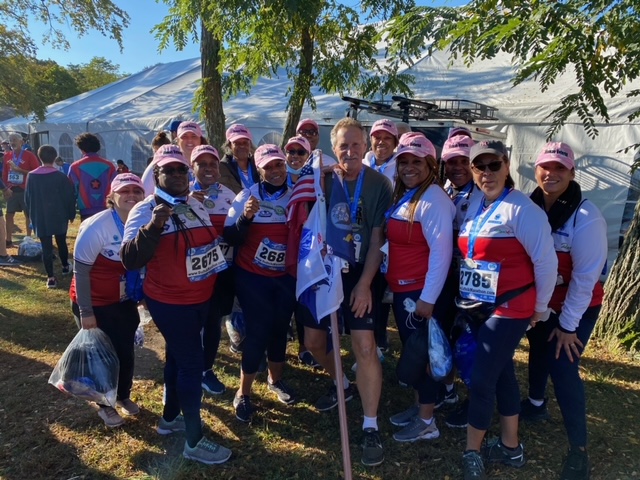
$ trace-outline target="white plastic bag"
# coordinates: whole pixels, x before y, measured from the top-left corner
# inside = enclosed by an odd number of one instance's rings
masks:
[[[451,349],[447,338],[439,325],[438,321],[433,316],[429,320],[428,330],[429,346],[428,350],[429,356],[429,362],[432,376],[436,381],[440,381],[446,378],[452,368],[453,362]]]
[[[74,338],[64,352],[49,378],[49,382],[61,391],[81,399],[115,407],[117,392],[119,369],[119,361],[113,346],[108,336],[98,328],[91,329],[81,329]]]

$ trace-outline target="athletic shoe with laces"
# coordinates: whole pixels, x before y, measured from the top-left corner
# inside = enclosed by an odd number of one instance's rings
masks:
[[[479,452],[474,450],[469,450],[464,452],[462,457],[464,480],[482,480],[486,479],[484,464],[481,456]]]
[[[532,404],[530,400],[527,398],[522,400],[520,405],[521,409],[519,416],[519,419],[524,421],[533,423],[546,420],[550,417],[547,407],[547,399],[545,398],[541,406],[536,406]]]
[[[404,427],[410,424],[414,418],[418,415],[419,407],[416,403],[407,409],[390,417],[390,421],[393,425],[397,426]]]
[[[212,370],[207,370],[203,375],[202,379],[201,384],[202,389],[211,394],[216,395],[220,395],[225,393],[226,389],[225,385],[220,381]]]
[[[292,388],[287,385],[286,383],[281,380],[272,383],[268,380],[268,390],[275,393],[277,397],[280,402],[289,405],[295,403],[296,399],[296,395]]]
[[[446,386],[445,384],[444,393],[444,403],[449,404],[454,404],[458,402],[459,398],[457,394],[457,389],[454,383],[452,390],[448,391],[447,391]]]
[[[500,463],[517,468],[524,466],[526,462],[524,455],[523,445],[520,443],[516,449],[510,449],[504,446],[500,438],[496,438],[489,442],[487,444],[483,451],[485,459],[490,463]]]
[[[446,425],[451,428],[466,428],[468,424],[468,412],[469,402],[466,398],[459,407],[448,415],[445,420]]]
[[[253,408],[251,404],[250,395],[243,395],[239,396],[235,395],[233,402],[233,405],[235,409],[236,418],[241,421],[247,423],[251,422],[253,412]]]
[[[122,400],[118,400],[115,405],[120,408],[126,416],[134,416],[140,414],[140,409],[138,405],[130,399],[129,398]]]
[[[335,384],[332,384],[328,392],[317,400],[315,404],[316,409],[321,412],[330,410],[336,407],[338,404],[337,388],[336,388]],[[354,393],[354,389],[351,383],[344,391],[345,402],[352,400]]]
[[[186,441],[184,446],[183,455],[185,458],[200,462],[208,465],[225,463],[229,459],[232,453],[230,450],[214,442],[202,437],[195,447],[190,447]]]
[[[70,274],[72,270],[70,264],[66,264],[68,265],[62,266],[62,276]]]
[[[589,461],[587,452],[576,447],[572,447],[568,452],[568,454],[564,461],[562,470],[560,480],[589,480],[590,476]]]
[[[53,289],[57,288],[57,279],[54,277],[49,277],[47,281],[46,286],[49,289]]]
[[[299,361],[303,364],[312,368],[321,368],[320,364],[316,361],[311,352],[307,350],[307,351],[300,352],[298,355]]]
[[[9,255],[5,255],[7,256],[0,256],[0,266],[16,266],[20,265],[20,262],[11,256]]]
[[[102,407],[98,410],[98,414],[104,422],[107,427],[112,428],[118,427],[124,424],[124,420],[113,407],[107,406],[106,407]]]
[[[420,417],[416,416],[407,426],[393,435],[394,439],[399,442],[411,442],[423,439],[428,440],[439,438],[439,431],[436,424],[435,418],[432,418],[431,423],[427,425]]]
[[[178,432],[182,432],[186,430],[186,427],[183,415],[179,415],[172,421],[168,421],[161,417],[156,428],[157,433],[163,435],[167,435]]]
[[[364,429],[362,445],[363,450],[361,460],[362,464],[366,466],[376,466],[381,464],[384,460],[384,452],[378,431],[373,428]]]

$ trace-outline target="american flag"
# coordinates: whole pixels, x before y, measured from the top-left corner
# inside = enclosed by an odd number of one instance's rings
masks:
[[[290,222],[293,220],[293,216],[296,209],[293,207],[299,202],[312,202],[316,200],[315,179],[314,171],[311,160],[302,168],[299,177],[293,188],[292,194],[287,205],[287,221]]]

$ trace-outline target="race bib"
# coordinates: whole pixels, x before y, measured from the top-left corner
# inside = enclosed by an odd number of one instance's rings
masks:
[[[22,184],[24,179],[24,175],[15,171],[9,171],[8,176],[8,181],[9,183],[18,184]]]
[[[265,238],[258,247],[254,259],[255,264],[262,268],[275,271],[284,272],[285,270],[286,245],[273,242],[269,239]]]
[[[475,261],[466,259],[460,262],[460,280],[459,284],[460,294],[463,298],[481,301],[491,303],[495,303],[500,269],[500,263],[481,261]]]
[[[201,281],[227,268],[227,263],[218,242],[198,247],[190,248],[187,253],[186,261],[187,277],[192,282]]]
[[[233,263],[234,255],[234,247],[223,241],[220,241],[219,244],[218,244],[226,261],[229,265]]]
[[[389,251],[389,242],[387,241],[379,250],[383,253],[383,257],[382,262],[380,266],[380,272],[384,274],[388,273],[389,257],[388,259]]]

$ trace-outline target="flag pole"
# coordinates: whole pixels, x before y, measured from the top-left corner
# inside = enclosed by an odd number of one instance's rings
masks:
[[[333,356],[335,368],[337,397],[338,401],[338,406],[340,429],[343,462],[344,480],[352,480],[352,473],[350,451],[345,398],[343,384],[343,372],[340,353],[340,343],[338,328],[337,312],[330,313],[331,329],[331,334],[333,349]]]

